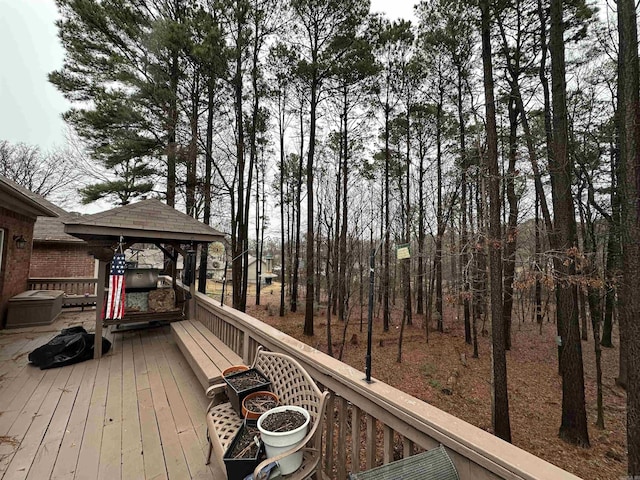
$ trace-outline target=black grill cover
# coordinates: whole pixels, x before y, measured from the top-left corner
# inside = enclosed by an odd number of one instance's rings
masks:
[[[93,358],[94,350],[94,341],[95,335],[88,332],[81,326],[64,329],[55,337],[46,344],[39,347],[29,354],[28,360],[36,366],[43,370],[78,363]],[[111,342],[103,337],[102,340],[102,350],[103,354],[108,352],[111,346]]]

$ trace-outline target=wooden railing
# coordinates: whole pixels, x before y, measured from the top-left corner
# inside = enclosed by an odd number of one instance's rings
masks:
[[[65,277],[67,278],[29,278],[28,283],[28,290],[62,290],[68,295],[96,295],[97,278]]]
[[[190,317],[200,321],[249,364],[260,345],[272,351],[283,352],[297,359],[316,381],[332,393],[326,421],[323,478],[345,480],[349,472],[361,471],[442,444],[450,455],[462,480],[507,479],[554,480],[579,478],[480,429],[378,380],[370,384],[364,380],[364,373],[313,348],[248,315],[226,306],[197,292]]]

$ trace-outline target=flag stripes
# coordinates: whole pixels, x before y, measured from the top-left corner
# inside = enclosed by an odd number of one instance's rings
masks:
[[[112,260],[109,281],[109,290],[103,318],[106,319],[120,319],[124,316],[125,302],[125,282],[124,278],[125,264],[125,255],[122,253],[117,253]]]

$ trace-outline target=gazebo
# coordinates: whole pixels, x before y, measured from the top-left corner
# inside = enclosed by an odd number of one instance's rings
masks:
[[[195,249],[198,245],[219,241],[224,243],[224,234],[185,214],[180,212],[156,199],[149,199],[95,214],[65,220],[64,232],[86,241],[89,245],[89,251],[99,262],[94,353],[94,358],[100,358],[102,353],[102,306],[104,302],[106,287],[107,266],[119,246],[125,249],[136,243],[151,243],[161,249],[171,260],[173,287],[176,288],[176,262],[178,253],[187,259],[187,249]],[[190,285],[192,300],[195,293],[195,282]]]

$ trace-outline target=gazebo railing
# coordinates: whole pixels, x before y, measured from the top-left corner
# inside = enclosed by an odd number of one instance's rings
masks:
[[[576,480],[575,476],[478,428],[378,380],[370,384],[365,381],[363,373],[258,320],[199,293],[195,293],[194,309],[189,316],[200,321],[249,364],[258,346],[290,355],[298,360],[316,381],[332,392],[326,423],[324,446],[323,478],[344,480],[348,473],[362,471],[442,444],[453,461],[461,480],[481,479]]]

